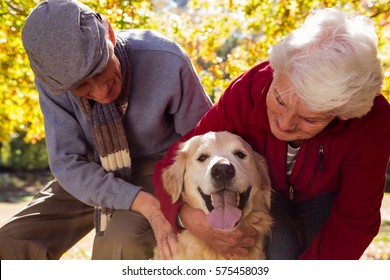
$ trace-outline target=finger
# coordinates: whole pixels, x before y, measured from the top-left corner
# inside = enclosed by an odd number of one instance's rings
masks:
[[[249,219],[249,223],[252,224],[257,224],[261,222],[262,218],[255,215],[251,216]]]
[[[167,259],[173,259],[174,255],[176,255],[178,252],[178,241],[177,234],[175,233],[171,233],[171,234],[167,236],[166,243],[166,249],[165,254],[167,254]]]
[[[235,255],[233,253],[229,253],[222,256],[227,260],[231,260],[235,259]]]
[[[218,252],[226,259],[237,259],[237,256],[246,257],[248,254],[249,256],[249,248],[241,247],[237,247],[233,248],[228,251]]]
[[[258,232],[258,230],[252,226],[249,225],[247,226],[243,229],[245,233],[245,236],[255,236]]]
[[[179,249],[177,236],[175,233],[174,237],[170,237],[168,240],[168,243],[172,257],[177,254]]]
[[[242,239],[246,237],[252,237],[256,235],[258,231],[253,227],[249,225],[245,226],[239,227],[231,231],[220,231],[214,235],[219,239],[224,240],[225,240],[230,243],[234,243],[241,242]]]
[[[178,251],[178,243],[177,234],[175,233],[170,233],[170,234],[161,240],[160,245],[161,243],[160,247],[163,254],[164,258],[169,260],[173,259],[174,253],[175,255]]]
[[[164,257],[163,258],[163,259],[170,260],[172,259],[172,253],[170,249],[168,241],[165,238],[158,242],[158,245],[157,245],[160,256]]]
[[[163,254],[165,259],[167,260],[171,260],[173,259],[173,255],[170,247],[168,242],[165,240],[166,243],[163,244]]]
[[[253,237],[245,237],[247,238],[243,238],[241,244],[240,243],[241,247],[251,248],[250,247],[254,246],[256,239]]]
[[[241,247],[237,247],[233,252],[232,254],[235,255],[244,257],[248,255],[249,253],[249,249],[247,248]]]

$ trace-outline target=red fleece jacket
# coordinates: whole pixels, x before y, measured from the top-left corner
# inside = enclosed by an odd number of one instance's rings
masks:
[[[276,139],[270,130],[266,109],[265,99],[273,77],[273,71],[268,62],[263,62],[243,74],[233,81],[216,104],[201,120],[194,129],[181,139],[180,143],[196,135],[204,134],[209,131],[229,131],[239,135],[249,143],[256,151],[265,156],[269,165],[273,189],[287,196],[290,185],[294,187],[295,200],[306,200],[329,192],[339,192],[332,209],[330,215],[306,251],[301,254],[300,259],[359,259],[378,232],[381,223],[380,210],[384,192],[386,169],[390,153],[390,105],[382,95],[376,97],[371,111],[362,118],[356,118],[345,121],[335,120],[321,133],[310,139],[303,141],[290,177],[291,184],[286,181],[286,142]],[[155,192],[160,201],[162,210],[172,225],[176,228],[176,218],[182,202],[171,204],[171,199],[162,186],[161,174],[163,169],[172,163],[179,143],[172,145],[167,154],[157,165],[154,176]]]

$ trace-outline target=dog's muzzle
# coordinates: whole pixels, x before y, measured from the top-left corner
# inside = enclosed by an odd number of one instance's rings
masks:
[[[232,182],[235,172],[233,166],[225,165],[216,165],[213,176],[215,185],[214,185],[216,192],[207,195],[198,187],[199,192],[204,201],[209,212],[207,215],[207,221],[213,228],[225,230],[231,229],[240,221],[243,210],[248,201],[251,191],[251,186],[248,187],[246,191],[240,193],[233,190]]]
[[[243,210],[249,198],[251,187],[249,186],[246,191],[239,193],[234,190],[234,178],[236,174],[234,166],[230,162],[222,163],[220,162],[213,165],[211,169],[211,179],[212,177],[214,191],[209,195],[204,194],[199,186],[198,191],[203,199],[208,210],[207,219],[210,225],[218,229],[231,229],[238,223],[241,218]]]

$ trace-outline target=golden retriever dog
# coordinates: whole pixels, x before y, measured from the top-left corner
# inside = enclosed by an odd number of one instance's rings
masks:
[[[248,256],[244,258],[237,257],[236,259],[265,259],[264,245],[265,237],[269,234],[272,221],[270,214],[271,186],[265,159],[253,150],[250,145],[240,137],[228,132],[210,132],[203,135],[196,136],[181,144],[173,164],[165,169],[162,176],[165,189],[172,197],[172,201],[176,202],[180,197],[192,207],[201,209],[206,213],[208,223],[213,227],[220,230],[229,231],[242,224],[250,224],[258,230],[255,245],[251,248]],[[217,253],[205,242],[192,235],[190,231],[184,230],[178,235],[179,247],[178,253],[174,255],[174,259],[225,259]]]

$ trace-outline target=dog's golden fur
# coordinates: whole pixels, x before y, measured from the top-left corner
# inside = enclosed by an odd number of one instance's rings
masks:
[[[267,166],[263,157],[253,151],[250,145],[239,136],[226,132],[210,132],[203,135],[196,136],[181,144],[173,164],[163,171],[163,180],[164,186],[174,202],[181,198],[192,207],[201,209],[207,214],[211,214],[206,205],[205,195],[207,196],[218,192],[234,194],[238,206],[240,198],[244,201],[239,194],[249,193],[249,197],[244,207],[240,210],[234,209],[241,212],[241,217],[237,223],[224,230],[232,230],[233,226],[241,224],[250,224],[258,230],[255,245],[251,248],[248,256],[242,259],[265,259],[264,244],[265,238],[269,233],[272,220],[269,212],[270,206],[271,189]],[[207,243],[191,234],[189,230],[184,230],[178,235],[179,245],[179,251],[173,259],[224,259],[221,255],[217,254]],[[222,218],[214,218],[213,223],[219,224],[223,228],[225,223]],[[158,259],[159,255],[154,257]]]

